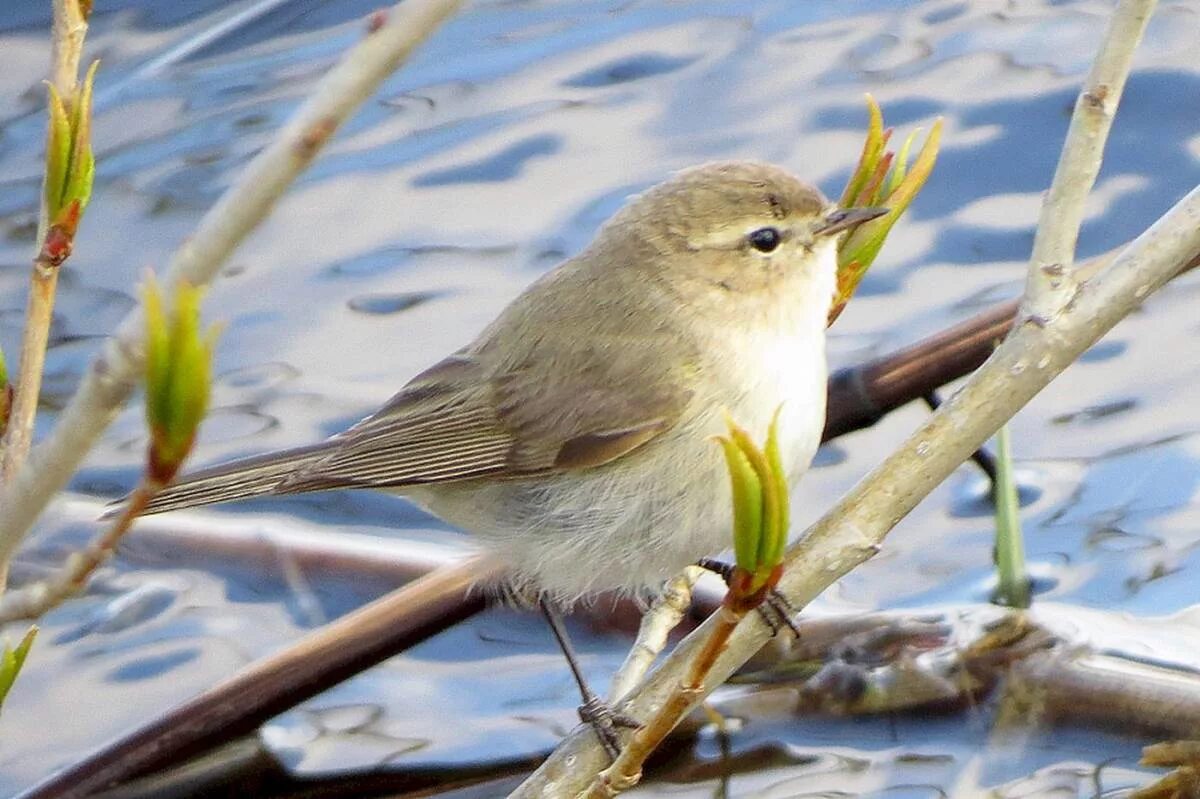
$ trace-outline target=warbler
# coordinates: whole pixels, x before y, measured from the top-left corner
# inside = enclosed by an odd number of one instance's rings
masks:
[[[792,483],[804,475],[819,444],[825,416],[826,380],[825,329],[835,290],[837,233],[882,213],[880,209],[838,209],[812,187],[775,165],[727,161],[687,169],[628,201],[599,231],[588,247],[532,284],[468,345],[415,376],[374,414],[322,443],[221,464],[186,475],[150,501],[147,513],[269,495],[352,488],[377,489],[401,494],[450,524],[475,535],[506,564],[508,585],[516,595],[549,599],[561,607],[603,591],[652,590],[681,569],[730,545],[730,490],[720,449],[711,438],[725,430],[725,412],[757,436],[763,436],[777,409],[780,452]]]
[[[814,188],[774,165],[726,161],[685,170],[634,198],[605,223],[588,246],[527,288],[470,344],[419,373],[373,415],[323,442],[210,467],[185,476],[152,499],[146,514],[253,497],[362,487],[399,493],[481,540],[505,564],[507,594],[540,604],[571,666],[584,700],[579,710],[614,759],[621,743],[615,728],[638,723],[610,710],[585,683],[558,610],[601,591],[652,591],[680,570],[730,546],[731,492],[721,451],[711,438],[725,430],[726,413],[761,438],[778,413],[777,441],[790,482],[808,469],[824,428],[827,372],[824,333],[836,288],[838,233],[885,212],[882,208],[838,209]]]

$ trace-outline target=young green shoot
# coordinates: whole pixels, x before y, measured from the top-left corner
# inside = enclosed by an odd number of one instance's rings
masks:
[[[778,410],[770,426],[765,444],[761,449],[748,433],[727,416],[728,435],[716,437],[725,456],[732,492],[735,565],[725,602],[742,614],[759,605],[778,580],[789,527],[789,502],[788,487],[780,456],[777,433]]]
[[[765,444],[760,447],[748,432],[727,416],[727,435],[715,437],[724,452],[732,493],[735,564],[725,599],[715,615],[719,622],[689,663],[686,672],[667,700],[645,724],[637,729],[613,763],[597,776],[583,796],[589,799],[609,799],[639,783],[644,762],[681,719],[742,619],[762,603],[779,580],[789,525],[789,502],[788,485],[780,456],[777,432],[779,414],[777,410],[768,430]]]
[[[21,670],[38,631],[37,626],[31,626],[15,648],[11,647],[6,640],[0,653],[0,709],[4,702]]]
[[[207,410],[210,392],[212,353],[216,335],[215,327],[202,331],[199,311],[203,290],[182,282],[176,284],[173,306],[169,314],[164,307],[164,299],[156,281],[150,276],[143,287],[146,353],[144,378],[146,394],[146,418],[150,436],[147,467],[149,477],[164,484],[172,479],[192,447],[199,425]]]
[[[1028,608],[1030,603],[1030,583],[1026,572],[1023,537],[1020,519],[1020,507],[1018,493],[1013,473],[1009,428],[1006,424],[997,431],[997,474],[995,484],[995,514],[996,524],[995,557],[998,577],[997,602],[1015,608]]]
[[[203,291],[186,283],[177,283],[169,311],[157,282],[150,276],[143,287],[146,345],[146,416],[149,433],[145,470],[139,484],[112,515],[106,528],[82,549],[73,553],[56,573],[48,579],[0,594],[0,625],[18,619],[36,619],[62,602],[82,591],[93,572],[111,557],[122,538],[154,496],[172,481],[190,451],[209,402],[212,349],[216,334],[213,328],[202,330],[199,309]]]
[[[882,113],[877,102],[869,93],[866,97],[869,115],[867,136],[859,161],[844,190],[839,202],[841,208],[864,207],[880,207],[890,209],[887,214],[856,226],[839,242],[837,291],[828,322],[831,326],[838,317],[878,255],[890,231],[928,180],[937,158],[942,125],[940,116],[934,123],[913,163],[909,164],[909,153],[920,130],[910,132],[898,154],[886,149],[893,129],[884,129]]]

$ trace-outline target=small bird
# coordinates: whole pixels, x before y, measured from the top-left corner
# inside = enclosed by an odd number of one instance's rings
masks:
[[[476,536],[506,564],[510,592],[561,608],[602,591],[640,592],[655,588],[685,567],[730,547],[731,502],[723,455],[711,438],[725,430],[725,412],[760,438],[779,408],[779,446],[791,482],[803,476],[820,441],[825,415],[826,384],[825,329],[835,291],[838,233],[883,213],[881,209],[840,209],[782,168],[753,162],[725,162],[687,169],[632,199],[603,226],[589,246],[526,289],[470,344],[417,375],[375,413],[325,442],[206,468],[184,477],[152,500],[147,514],[252,497],[349,488],[377,489],[403,495],[442,519]]]
[[[413,378],[379,410],[325,442],[217,465],[185,476],[150,501],[146,514],[254,497],[348,488],[370,488],[402,494],[449,523],[477,536],[507,564],[516,593],[550,597],[562,606],[602,591],[652,589],[697,559],[729,548],[731,506],[723,456],[711,437],[724,431],[724,411],[756,435],[763,435],[778,407],[781,451],[792,482],[804,474],[821,439],[826,401],[825,327],[835,290],[837,233],[881,213],[878,209],[836,209],[814,188],[775,166],[750,162],[713,163],[685,170],[627,202],[584,251],[535,282],[471,343]]]

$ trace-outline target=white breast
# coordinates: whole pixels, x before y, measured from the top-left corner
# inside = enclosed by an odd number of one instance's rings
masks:
[[[725,432],[724,410],[761,443],[778,409],[780,449],[793,484],[807,470],[823,430],[826,390],[823,309],[815,297],[832,295],[833,267],[831,247],[828,267],[799,281],[797,303],[757,325],[742,324],[716,334],[708,344],[706,370],[720,370],[721,380],[706,379],[710,393],[696,399],[704,409],[660,438],[610,466],[525,480],[464,482],[405,491],[442,518],[480,536],[512,569],[510,578],[518,589],[544,592],[566,603],[604,589],[650,590],[691,562],[730,547],[731,501],[723,457],[711,437]]]

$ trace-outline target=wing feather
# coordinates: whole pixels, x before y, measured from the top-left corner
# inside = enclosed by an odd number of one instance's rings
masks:
[[[553,352],[496,373],[469,354],[457,353],[418,376],[380,410],[339,435],[313,447],[267,455],[202,470],[165,489],[149,506],[148,513],[268,494],[287,494],[348,487],[400,488],[404,486],[482,478],[507,479],[549,472],[594,468],[641,447],[674,425],[692,396],[677,387],[682,381],[654,380],[639,372],[647,361],[636,354],[615,361],[599,346],[594,352],[574,353],[575,368],[563,370]]]

